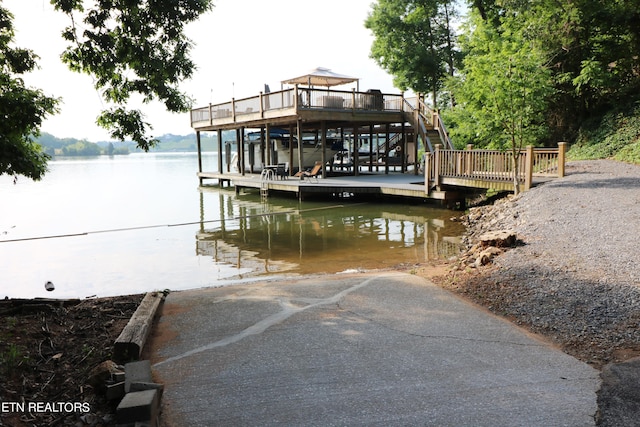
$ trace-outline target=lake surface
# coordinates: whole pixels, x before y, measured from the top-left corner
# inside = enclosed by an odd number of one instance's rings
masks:
[[[300,202],[295,199],[271,197],[265,204],[258,194],[235,194],[232,189],[198,188],[196,154],[137,153],[126,156],[58,159],[50,162],[50,172],[39,183],[20,177],[15,185],[12,177],[0,176],[0,297],[47,297],[66,298],[121,295],[168,289],[175,290],[226,285],[268,277],[325,272],[330,273],[416,264],[457,254],[460,248],[458,238],[464,231],[461,225],[450,221],[451,212],[419,204],[353,203],[342,200]],[[204,154],[205,170],[214,170],[217,163],[215,154]],[[55,290],[48,293],[43,286],[48,281],[54,282]]]

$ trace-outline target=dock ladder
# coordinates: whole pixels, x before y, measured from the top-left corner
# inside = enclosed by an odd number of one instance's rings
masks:
[[[273,170],[269,169],[262,169],[260,181],[261,179],[260,189],[261,201],[265,202],[268,198],[269,191],[268,184],[269,186],[269,181],[274,179],[274,174]]]

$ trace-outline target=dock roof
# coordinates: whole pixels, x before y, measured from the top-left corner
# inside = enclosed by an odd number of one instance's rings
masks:
[[[359,78],[344,75],[333,72],[330,69],[321,67],[317,67],[309,72],[300,76],[282,81],[283,84],[305,84],[309,86],[323,86],[330,87],[359,81]]]

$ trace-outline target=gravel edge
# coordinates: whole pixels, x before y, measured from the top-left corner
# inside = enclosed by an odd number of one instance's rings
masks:
[[[463,293],[497,313],[550,338],[570,354],[599,368],[608,362],[625,360],[640,353],[640,268],[636,251],[640,234],[640,166],[605,160],[572,162],[567,164],[567,176],[543,184],[519,195],[500,200],[493,205],[470,209],[464,219],[468,227],[466,242],[469,247],[477,241],[479,236],[487,231],[514,230],[520,244],[497,257],[490,267],[454,269],[448,280],[450,287]]]
[[[461,219],[468,226],[465,241],[469,250],[440,281],[442,285],[466,296],[509,320],[549,339],[569,354],[601,370],[603,383],[598,395],[599,410],[595,417],[598,426],[618,426],[635,425],[640,417],[640,286],[640,267],[636,251],[640,234],[640,166],[607,160],[569,162],[566,176],[538,186],[515,197],[511,196],[484,207],[471,208]],[[474,260],[480,238],[486,231],[514,231],[519,241],[515,246],[494,257],[491,264],[484,266]]]

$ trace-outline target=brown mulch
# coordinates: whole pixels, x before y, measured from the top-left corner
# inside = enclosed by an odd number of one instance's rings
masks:
[[[89,372],[100,363],[111,359],[115,341],[137,308],[144,295],[124,296],[78,300],[0,300],[0,405],[0,426],[104,426],[115,425],[115,402],[109,402],[103,394],[88,384]]]

